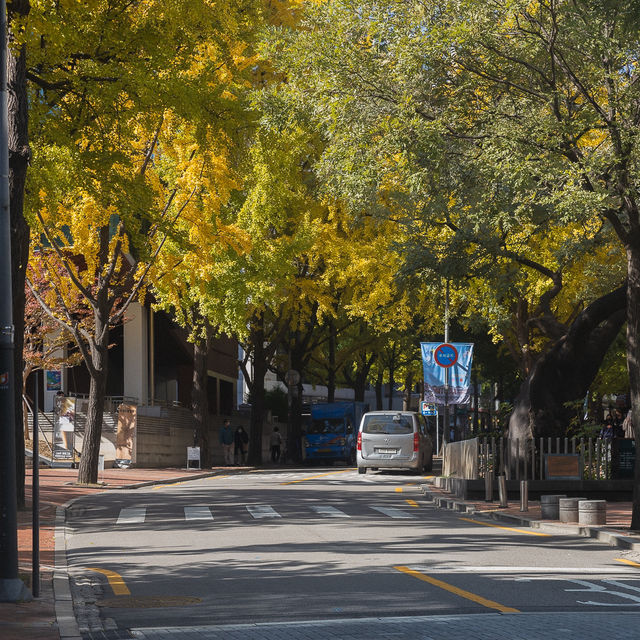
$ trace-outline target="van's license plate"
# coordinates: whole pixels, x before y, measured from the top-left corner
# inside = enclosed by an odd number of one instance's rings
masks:
[[[395,454],[397,453],[397,449],[393,449],[380,448],[376,449],[376,453],[383,454]]]

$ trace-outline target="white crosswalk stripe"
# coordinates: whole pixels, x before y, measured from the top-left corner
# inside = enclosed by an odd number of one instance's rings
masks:
[[[341,518],[349,518],[352,517],[332,506],[323,506],[317,505],[310,508],[319,515],[326,517]]]
[[[145,522],[146,512],[146,508],[142,507],[137,507],[133,508],[125,508],[121,509],[116,524],[121,525],[141,523]]]
[[[246,505],[247,511],[251,514],[253,518],[257,519],[270,518],[279,518],[282,516],[277,512],[269,505]]]
[[[213,516],[211,510],[208,506],[204,506],[185,506],[184,508],[185,520],[190,521],[206,521],[213,520]]]
[[[396,508],[390,507],[384,507],[372,506],[371,508],[391,518],[396,519],[411,519],[416,517],[414,515],[402,510]]]
[[[120,509],[115,525],[126,525],[144,523],[147,515],[147,507],[131,507]],[[214,515],[211,507],[207,505],[189,505],[182,507],[185,522],[208,521],[214,521]],[[308,514],[324,518],[352,518],[349,513],[332,505],[310,505]],[[244,505],[247,512],[255,519],[281,518],[283,517],[272,505]],[[399,508],[380,506],[370,506],[369,508],[387,517],[394,519],[416,519],[415,514]]]

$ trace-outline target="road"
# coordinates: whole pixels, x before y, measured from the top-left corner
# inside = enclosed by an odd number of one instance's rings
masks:
[[[537,638],[542,624],[559,630],[559,638],[588,638],[598,628],[607,628],[607,637],[629,637],[629,628],[639,628],[640,616],[640,557],[586,539],[543,534],[539,531],[498,526],[495,522],[434,509],[419,489],[421,478],[398,472],[357,474],[355,470],[335,467],[231,474],[171,485],[97,495],[76,501],[67,515],[67,554],[80,626],[88,639],[105,629],[114,637],[163,638],[175,637],[208,638],[345,638],[388,638],[417,638],[416,630],[443,625],[436,638],[468,637],[468,627],[493,630],[487,637],[508,637],[516,619],[521,638]]]

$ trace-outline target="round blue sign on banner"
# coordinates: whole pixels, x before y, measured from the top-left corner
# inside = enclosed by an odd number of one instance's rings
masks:
[[[456,348],[452,344],[444,343],[435,348],[434,355],[434,361],[441,367],[447,368],[455,365],[458,359],[458,353]]]

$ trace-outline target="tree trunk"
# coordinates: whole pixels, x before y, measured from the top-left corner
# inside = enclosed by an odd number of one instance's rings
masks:
[[[207,359],[209,339],[199,339],[194,342],[194,356],[192,398],[192,409],[195,422],[194,445],[200,447],[200,458],[201,466],[205,468],[211,467],[211,455],[209,437],[209,408],[207,388],[208,384]]]
[[[382,371],[377,375],[375,384],[376,402],[376,410],[383,410],[383,380]]]
[[[633,428],[637,452],[639,451],[640,437],[640,286],[640,247],[629,247],[627,249],[627,271],[628,275],[627,298],[627,363],[629,378]],[[634,530],[640,530],[640,456],[636,453],[634,479],[632,517],[630,528]]]
[[[407,411],[411,409],[411,399],[413,383],[413,375],[411,371],[408,371],[405,377],[404,385],[403,400],[403,410]]]
[[[26,75],[26,52],[23,45],[17,56],[9,46],[7,62],[9,174],[11,242],[13,325],[14,323],[14,369],[16,378],[23,369],[24,320],[25,304],[25,276],[28,259],[30,230],[24,217],[24,191],[30,152],[28,138],[28,109]],[[23,427],[22,385],[16,383],[14,400],[15,414],[17,502],[19,507],[23,507],[25,503],[25,461]],[[16,7],[11,9],[27,15],[29,9],[28,3],[15,3]]]
[[[388,410],[392,411],[393,407],[393,403],[395,382],[395,368],[393,358],[389,370],[389,389]]]
[[[96,340],[91,346],[91,373],[87,418],[77,481],[81,484],[96,484],[98,479],[98,466],[102,429],[108,371],[108,356],[109,334],[108,324],[102,319],[110,317],[108,313],[96,314],[96,321],[95,332]]]
[[[267,371],[267,361],[264,349],[264,331],[261,324],[253,327],[251,331],[250,343],[253,351],[253,375],[251,389],[251,407],[249,440],[248,463],[254,466],[262,464],[262,444],[263,424],[265,409],[265,389],[264,382]]]
[[[329,326],[329,346],[328,361],[327,400],[330,404],[335,401],[336,378],[336,329],[334,321],[330,319]]]
[[[534,437],[548,437],[565,435],[571,413],[564,405],[568,402],[583,398],[594,379],[608,349],[625,322],[626,291],[624,286],[595,301],[579,314],[570,326],[566,335],[556,342],[535,364],[528,378],[523,382],[509,421],[509,434],[511,438],[526,439]]]

